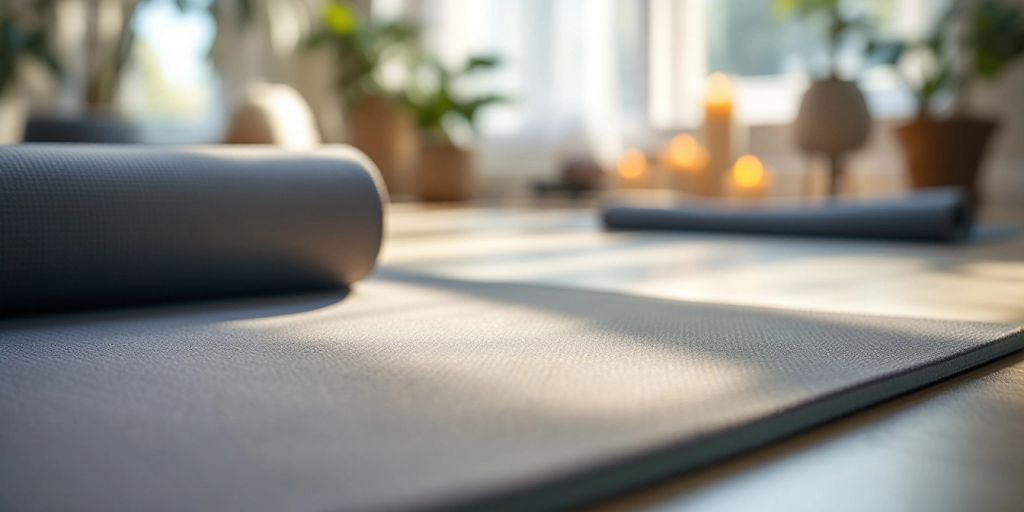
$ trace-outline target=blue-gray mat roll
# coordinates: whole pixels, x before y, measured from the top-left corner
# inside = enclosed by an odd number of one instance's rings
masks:
[[[24,145],[0,147],[0,291],[0,314],[34,312],[222,297],[346,286],[370,273],[382,240],[384,195],[372,163],[356,150],[340,147],[308,151],[285,151],[256,147],[164,148],[106,145]]]
[[[972,210],[966,197],[960,190],[949,188],[917,192],[904,197],[873,201],[851,201],[837,200],[814,206],[742,207],[702,203],[690,204],[682,203],[669,208],[658,208],[624,205],[612,205],[605,208],[603,214],[604,223],[609,229],[628,230],[661,230],[717,232],[846,238],[871,238],[928,241],[956,241],[968,236],[973,222]]]

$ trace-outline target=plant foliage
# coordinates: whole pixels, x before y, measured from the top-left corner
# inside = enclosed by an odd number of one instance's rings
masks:
[[[417,124],[426,137],[442,141],[451,141],[452,130],[457,128],[459,124],[472,130],[475,129],[478,115],[486,107],[509,101],[506,97],[496,94],[466,94],[460,91],[460,87],[469,78],[499,67],[501,62],[497,57],[489,55],[478,55],[468,59],[461,67],[452,70],[435,59],[427,59],[422,62],[422,69],[417,81],[406,91],[403,103],[414,115]]]
[[[349,4],[339,0],[331,0],[324,8],[322,14],[322,27],[305,42],[308,49],[327,47],[331,49],[338,66],[337,85],[348,107],[353,108],[364,98],[372,95],[399,96],[400,92],[387,89],[381,79],[381,69],[386,63],[396,61],[410,63],[414,60],[417,50],[418,27],[407,22],[390,22],[386,23],[362,22]]]
[[[20,63],[25,59],[40,63],[54,74],[59,76],[61,68],[50,46],[49,39],[43,19],[52,6],[52,0],[36,0],[27,2],[6,2],[0,3],[0,98],[17,84]]]
[[[936,108],[939,97],[962,97],[965,90],[978,80],[993,80],[1024,54],[1024,12],[1004,1],[996,0],[978,0],[974,2],[955,1],[938,19],[926,37],[916,40],[873,40],[868,50],[878,62],[895,66],[899,69],[905,82],[915,95],[919,116],[928,116]],[[923,70],[915,74],[898,65],[910,55],[924,60]]]
[[[774,0],[773,11],[777,18],[795,18],[803,21],[818,22],[823,22],[826,36],[826,44],[829,63],[829,74],[834,77],[839,76],[838,55],[845,44],[850,43],[855,35],[868,35],[872,28],[872,24],[866,14],[862,12],[852,12],[844,6],[842,0]]]

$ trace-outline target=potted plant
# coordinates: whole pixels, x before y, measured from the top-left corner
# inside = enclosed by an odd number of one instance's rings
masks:
[[[382,70],[387,63],[398,63],[410,70],[416,55],[417,26],[404,22],[365,22],[360,20],[355,11],[347,2],[332,0],[325,5],[322,17],[322,28],[308,39],[306,46],[311,49],[327,47],[333,52],[337,66],[337,86],[344,100],[351,143],[362,150],[378,167],[391,193],[400,192],[405,188],[405,179],[415,162],[418,144],[415,127],[409,114],[400,108],[399,103],[401,86],[385,84]]]
[[[494,94],[465,94],[460,88],[460,83],[475,74],[496,68],[500,62],[495,56],[481,56],[470,57],[466,63],[454,71],[435,60],[426,60],[417,82],[406,91],[405,104],[413,113],[416,123],[420,130],[422,143],[416,177],[416,190],[420,199],[427,201],[462,201],[470,199],[475,195],[476,185],[472,152],[463,145],[456,144],[457,135],[475,131],[478,113],[485,107],[505,101],[504,97]]]
[[[844,9],[841,0],[775,0],[774,8],[777,16],[824,22],[827,36],[826,41],[827,68],[819,77],[814,79],[802,98],[795,124],[796,143],[807,153],[825,155],[830,165],[829,193],[834,196],[839,193],[847,153],[864,147],[870,132],[871,120],[864,96],[854,80],[844,77],[839,62],[839,51],[850,42],[852,34],[865,31],[869,25],[865,15],[853,15]]]
[[[0,143],[15,142],[20,140],[24,126],[26,108],[20,93],[23,66],[28,62],[36,62],[56,75],[60,75],[60,67],[52,52],[43,17],[51,2],[50,0],[41,0],[34,3],[34,9],[23,3],[0,3]]]
[[[997,120],[970,113],[966,107],[970,89],[976,82],[993,80],[1024,53],[1024,13],[1019,9],[998,0],[979,0],[975,2],[954,2],[925,39],[916,41],[874,41],[871,50],[882,62],[897,66],[907,86],[913,91],[918,106],[915,120],[896,129],[897,136],[903,147],[912,185],[917,188],[944,186],[961,186],[974,201],[975,206],[980,204],[979,171],[988,143],[998,126]],[[919,61],[917,66],[898,66],[911,56]]]

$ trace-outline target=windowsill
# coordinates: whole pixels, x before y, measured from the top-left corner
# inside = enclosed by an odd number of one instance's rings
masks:
[[[801,99],[810,82],[805,74],[792,75],[737,77],[733,78],[737,120],[741,125],[749,127],[768,127],[790,124],[797,116]],[[912,96],[900,86],[892,72],[881,71],[869,74],[860,84],[873,119],[884,121],[905,119],[913,115],[915,109]],[[656,131],[687,131],[699,128],[702,121],[701,98],[693,98],[688,101],[693,106],[677,124],[654,127]]]

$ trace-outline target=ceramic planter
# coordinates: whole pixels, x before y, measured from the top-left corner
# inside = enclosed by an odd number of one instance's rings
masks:
[[[897,136],[903,147],[911,183],[916,188],[955,186],[963,188],[973,200],[975,205],[980,204],[979,183],[979,172],[988,144],[997,128],[997,123],[988,119],[962,117],[942,120],[936,120],[923,117],[896,129]]]
[[[397,108],[392,100],[381,96],[371,96],[363,99],[348,117],[348,127],[352,144],[364,152],[377,166],[391,195],[400,194],[408,189],[408,178],[415,164],[418,150],[418,134],[411,116]]]
[[[433,143],[422,146],[416,177],[416,188],[418,196],[421,200],[434,202],[441,201],[464,201],[474,198],[476,189],[476,179],[473,167],[473,152],[459,148],[449,143]]]
[[[832,78],[814,81],[804,94],[795,124],[796,140],[799,147],[807,153],[825,155],[829,160],[831,168],[830,193],[834,195],[838,193],[845,157],[848,153],[864,147],[870,133],[871,120],[864,96],[855,82]]]

